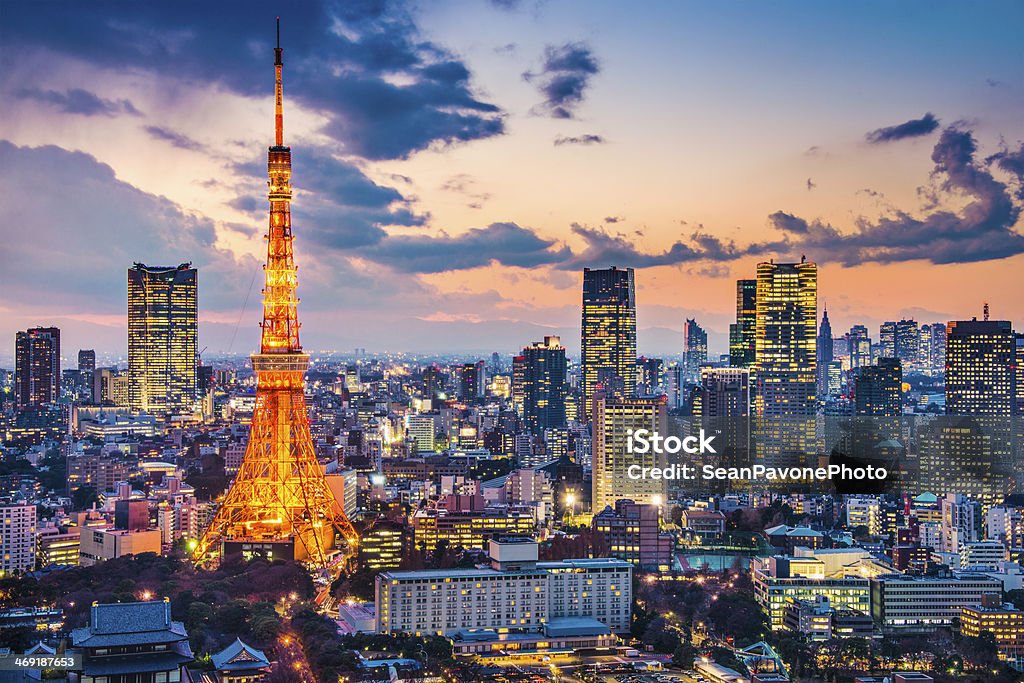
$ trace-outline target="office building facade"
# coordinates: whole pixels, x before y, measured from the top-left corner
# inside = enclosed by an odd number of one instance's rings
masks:
[[[137,262],[128,272],[128,329],[129,403],[133,409],[159,414],[189,411],[195,401],[197,382],[198,342],[197,273],[188,262],[175,267],[150,267]]]
[[[606,269],[584,269],[583,284],[581,342],[581,359],[583,406],[582,414],[586,420],[591,419],[595,394],[600,390],[607,396],[622,398],[633,397],[636,387],[636,360],[637,356],[634,269],[613,267]]]
[[[661,505],[665,500],[665,480],[650,478],[634,478],[627,476],[630,466],[649,467],[664,467],[665,455],[652,452],[644,454],[628,452],[628,438],[631,431],[644,429],[664,435],[668,433],[667,407],[665,398],[620,400],[598,397],[594,402],[592,429],[592,505],[595,512],[614,506],[618,499],[628,499],[638,503]]]

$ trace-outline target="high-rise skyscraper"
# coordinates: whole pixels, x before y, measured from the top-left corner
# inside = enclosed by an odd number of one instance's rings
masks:
[[[750,368],[755,360],[756,302],[757,281],[753,279],[739,279],[737,283],[736,310],[736,322],[730,325],[730,366]]]
[[[435,365],[431,365],[423,368],[423,396],[427,399],[434,399],[444,390],[442,369]]]
[[[861,368],[854,381],[855,403],[855,416],[896,417],[902,414],[902,369],[901,362],[895,358],[884,357],[879,359],[878,364]]]
[[[749,416],[749,370],[742,368],[714,368],[706,367],[701,370],[701,405],[700,416],[708,418],[745,417]]]
[[[600,389],[609,397],[625,398],[634,396],[636,385],[636,306],[633,268],[612,268],[605,269],[584,269],[581,337],[581,357],[583,413],[589,421],[593,413],[593,398]]]
[[[879,341],[881,357],[896,358],[896,337],[897,323],[894,321],[887,321],[880,324],[879,337]]]
[[[817,390],[819,397],[827,396],[829,392],[829,364],[834,360],[834,351],[832,330],[828,315],[826,306],[823,312],[817,339]]]
[[[652,396],[663,392],[665,384],[665,378],[664,363],[662,359],[658,358],[639,357],[637,364],[638,377],[639,383],[638,390],[638,394]]]
[[[645,454],[627,452],[629,432],[644,429],[667,435],[667,410],[665,397],[620,399],[598,397],[594,399],[592,430],[592,510],[600,511],[609,506],[614,507],[617,500],[628,499],[637,503],[661,505],[665,502],[665,480],[650,478],[632,478],[628,476],[629,466],[652,467],[665,467],[666,456],[652,451]]]
[[[922,325],[920,329],[920,361],[928,369],[932,371],[944,371],[945,366],[946,328],[946,323],[934,323],[930,325]]]
[[[466,363],[459,367],[458,371],[459,377],[459,398],[465,401],[473,402],[485,395],[486,383],[486,364],[483,360],[473,363]]]
[[[256,398],[246,450],[239,471],[211,523],[194,551],[199,563],[234,553],[310,561],[323,569],[328,565],[338,531],[353,547],[358,537],[325,477],[314,448],[306,404],[304,375],[309,366],[309,355],[303,352],[299,337],[297,279],[290,214],[291,190],[291,149],[283,143],[282,52],[279,33],[275,57],[275,144],[268,149],[269,198],[270,206],[260,351],[251,357],[257,380]]]
[[[862,325],[854,325],[846,335],[849,356],[850,360],[849,363],[851,369],[856,368],[863,367],[871,364],[871,341],[866,326]]]
[[[564,427],[566,423],[565,405],[568,387],[566,380],[566,354],[558,336],[546,336],[543,342],[537,342],[522,349],[522,368],[523,418],[527,426],[534,435],[542,435],[546,429]]]
[[[1016,340],[1015,366],[1016,370],[1016,385],[1015,389],[1016,415],[1020,416],[1024,416],[1024,333],[1016,333]],[[1018,421],[1018,430],[1022,427],[1021,423],[1022,421]],[[1020,442],[1024,442],[1023,438]]]
[[[16,333],[15,364],[15,400],[19,408],[39,406],[45,404],[58,402],[60,395],[61,370],[60,357],[60,330],[55,327],[39,327]]]
[[[920,358],[920,334],[917,321],[910,319],[902,319],[896,323],[895,355],[904,365],[918,362]]]
[[[89,349],[87,350],[79,350],[78,355],[78,370],[82,372],[86,372],[90,373],[94,371],[96,367],[96,357],[95,350]]]
[[[196,401],[196,371],[198,356],[197,272],[188,262],[175,267],[152,267],[136,262],[127,272],[128,292],[128,350],[129,402],[133,409],[159,414],[189,411]]]
[[[946,347],[946,413],[950,415],[993,416],[1011,416],[1015,402],[1015,372],[1016,338],[1010,321],[973,320],[967,321],[952,321],[947,324]]]
[[[755,413],[758,419],[757,455],[768,461],[783,459],[798,460],[816,452],[816,413],[817,265],[803,259],[797,263],[759,263],[757,271],[755,374],[756,378]]]
[[[700,381],[700,369],[707,361],[707,332],[693,319],[685,319],[683,329],[683,365],[686,376],[686,381],[696,384]]]

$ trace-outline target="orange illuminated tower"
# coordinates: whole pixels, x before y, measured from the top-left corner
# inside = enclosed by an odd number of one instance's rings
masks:
[[[257,392],[248,445],[241,467],[214,519],[193,552],[199,563],[218,559],[223,552],[246,551],[277,556],[291,552],[295,558],[326,567],[338,531],[351,546],[357,542],[357,536],[328,485],[313,447],[304,395],[304,375],[310,360],[300,347],[296,289],[297,283],[290,218],[291,184],[291,149],[283,144],[282,85],[282,53],[278,23],[278,44],[275,50],[275,143],[268,151],[269,191],[270,206],[261,345],[260,352],[251,357],[257,380]]]

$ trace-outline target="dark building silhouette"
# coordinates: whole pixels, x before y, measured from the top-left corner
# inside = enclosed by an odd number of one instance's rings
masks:
[[[565,427],[566,421],[566,397],[568,389],[566,379],[567,366],[565,349],[557,336],[546,336],[543,342],[537,342],[522,349],[522,372],[521,385],[524,422],[533,433],[538,435],[543,434],[545,429]]]
[[[750,368],[755,360],[756,299],[757,281],[753,279],[739,279],[737,283],[736,312],[736,322],[730,325],[730,365],[734,367]]]
[[[16,333],[15,401],[19,408],[34,407],[56,402],[60,399],[61,381],[60,344],[60,330],[55,327],[39,327]]]

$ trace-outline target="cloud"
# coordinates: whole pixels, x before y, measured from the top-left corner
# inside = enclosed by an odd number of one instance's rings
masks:
[[[623,221],[625,218],[618,216],[608,216],[604,218],[604,223],[609,224],[615,224]]]
[[[351,3],[314,2],[290,3],[282,20],[286,98],[325,117],[324,132],[345,147],[346,153],[376,160],[405,158],[421,150],[495,136],[504,133],[504,114],[498,107],[478,97],[471,84],[471,74],[463,62],[442,47],[422,37],[406,2],[368,0]],[[59,12],[35,3],[12,4],[4,14],[6,48],[16,59],[50,60],[36,67],[59,70],[61,58],[71,58],[109,69],[132,70],[189,85],[193,83],[212,84],[238,95],[267,98],[274,33],[273,17],[281,12],[279,3],[263,0],[247,3],[243,12],[233,3],[208,3],[201,12],[184,11],[174,3],[63,3]],[[47,90],[33,95],[80,109],[108,114],[110,106],[83,104]]]
[[[1017,150],[1011,150],[1006,148],[988,158],[986,162],[990,164],[994,163],[997,167],[1011,175],[1015,182],[1017,187],[1016,195],[1019,199],[1024,200],[1024,143],[1021,143]]]
[[[203,151],[205,146],[189,137],[181,133],[166,128],[150,125],[144,128],[147,133],[153,138],[158,140],[165,141],[178,148],[193,151]]]
[[[571,251],[565,246],[559,247],[555,241],[541,238],[532,230],[510,222],[491,223],[486,228],[475,228],[456,236],[402,235],[390,236],[371,247],[361,249],[358,253],[401,272],[412,273],[434,273],[475,268],[495,263],[507,266],[529,268],[563,262],[571,257]]]
[[[377,243],[386,237],[385,226],[422,226],[430,216],[414,212],[410,201],[397,189],[375,183],[355,163],[340,158],[321,147],[312,147],[293,154],[293,176],[295,180],[296,198],[292,211],[297,224],[301,225],[304,237],[319,246],[344,251]],[[267,210],[267,202],[253,191],[258,187],[265,187],[265,166],[261,159],[235,165],[234,170],[248,181],[237,187],[238,197],[230,203],[236,209],[253,213],[255,219]]]
[[[466,205],[470,208],[478,209],[482,207],[485,202],[491,198],[491,194],[477,189],[477,182],[475,178],[468,174],[461,173],[451,177],[441,184],[440,189],[446,191],[462,195],[470,202]]]
[[[574,117],[575,110],[582,102],[591,78],[599,72],[600,68],[597,60],[590,48],[583,43],[575,42],[556,46],[546,46],[541,69],[537,72],[524,72],[523,77],[526,81],[535,83],[544,100],[539,106],[539,110],[554,118],[569,119]]]
[[[204,306],[209,309],[240,301],[244,293],[235,287],[236,275],[256,265],[252,260],[237,259],[216,246],[216,227],[209,219],[188,212],[166,198],[152,195],[118,179],[111,167],[82,152],[73,152],[56,146],[22,147],[0,140],[0,181],[6,189],[5,214],[14,224],[31,226],[31,239],[20,240],[17,249],[0,250],[0,269],[5,275],[4,299],[27,302],[38,311],[60,306],[71,312],[123,312],[126,270],[134,261],[163,265],[192,261],[200,268],[204,290]],[[206,282],[218,283],[208,288]]]
[[[894,126],[880,128],[866,134],[866,139],[869,143],[878,144],[928,135],[935,131],[939,128],[939,121],[932,113],[928,112],[921,119],[912,119]]]
[[[943,131],[932,152],[934,186],[928,194],[932,195],[921,216],[895,209],[876,220],[858,219],[856,232],[844,233],[823,221],[811,221],[780,210],[769,217],[769,223],[785,234],[785,242],[790,250],[803,252],[821,261],[831,260],[850,266],[868,262],[887,263],[922,260],[937,264],[966,263],[1002,259],[1024,252],[1024,237],[1013,229],[1021,215],[1021,208],[1010,188],[992,175],[993,164],[1012,174],[1019,187],[1024,167],[1016,165],[1024,160],[1024,152],[1004,152],[982,161],[976,160],[977,144],[970,131],[949,127]],[[958,210],[944,208],[941,203],[944,198],[968,202]]]
[[[639,268],[682,264],[700,261],[730,261],[745,255],[762,251],[765,245],[753,245],[746,247],[738,247],[731,241],[726,241],[698,230],[692,233],[688,241],[677,241],[661,253],[643,253],[625,235],[610,233],[600,228],[592,228],[577,223],[572,225],[572,232],[586,243],[583,250],[558,264],[558,268],[567,270],[610,265]]]
[[[605,138],[596,134],[587,134],[579,136],[559,136],[554,139],[553,146],[572,145],[585,145],[604,144],[607,142]]]
[[[142,116],[141,112],[128,99],[111,100],[102,98],[92,92],[79,88],[68,89],[62,92],[55,90],[44,90],[36,88],[22,88],[15,91],[15,96],[24,99],[31,99],[55,106],[63,113],[87,116],[106,116],[111,117],[123,114],[135,116]]]

